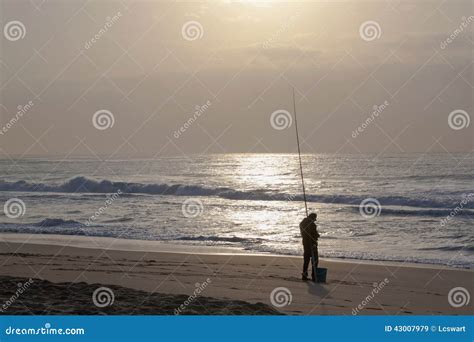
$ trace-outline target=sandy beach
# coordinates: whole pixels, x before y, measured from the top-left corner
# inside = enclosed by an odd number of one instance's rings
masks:
[[[322,260],[319,265],[329,269],[327,284],[300,281],[301,257],[247,254],[231,249],[188,246],[181,247],[146,241],[127,241],[108,238],[95,238],[70,236],[12,234],[1,234],[0,251],[1,276],[0,303],[7,303],[20,285],[32,280],[31,285],[3,310],[2,314],[169,314],[276,314],[299,315],[462,315],[472,313],[472,302],[456,309],[448,301],[448,292],[455,287],[463,287],[473,292],[474,271],[431,265],[373,263],[350,261]],[[92,302],[93,292],[100,287],[108,287],[113,293],[113,304],[100,308]]]

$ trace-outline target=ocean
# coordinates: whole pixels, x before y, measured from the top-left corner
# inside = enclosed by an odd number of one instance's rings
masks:
[[[217,154],[198,156],[164,157],[153,160],[146,159],[101,161],[94,159],[52,159],[34,158],[18,160],[0,159],[0,202],[4,207],[0,217],[0,232],[101,236],[129,239],[153,240],[185,245],[229,246],[252,252],[297,255],[302,253],[299,224],[305,214],[297,154]],[[318,213],[319,249],[321,257],[349,259],[393,261],[438,264],[469,268],[474,265],[474,174],[474,156],[460,153],[447,154],[402,154],[378,155],[306,154],[302,156],[309,210]]]

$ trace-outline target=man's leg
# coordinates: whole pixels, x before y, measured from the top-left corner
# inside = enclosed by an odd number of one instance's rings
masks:
[[[315,271],[317,269],[319,261],[318,249],[316,245],[313,245],[312,248],[312,255],[311,259],[312,265],[312,280],[314,281],[316,280],[316,276]]]
[[[319,258],[318,249],[317,245],[314,245],[313,247],[314,263],[314,268],[317,268],[319,263]]]
[[[309,252],[307,248],[305,248],[304,253],[303,274],[302,272],[302,274],[303,278],[307,278],[308,272],[309,263],[311,258],[311,255],[310,250]]]

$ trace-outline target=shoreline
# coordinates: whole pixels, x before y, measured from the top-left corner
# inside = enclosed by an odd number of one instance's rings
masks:
[[[113,250],[128,252],[147,252],[187,254],[218,255],[236,255],[259,256],[266,256],[301,259],[300,255],[278,254],[249,251],[238,247],[206,246],[187,244],[178,244],[161,241],[151,240],[121,239],[110,237],[104,237],[76,235],[13,233],[0,233],[0,242],[11,243],[23,243],[45,245],[70,247]],[[438,269],[443,268],[458,270],[473,271],[473,268],[463,267],[458,267],[441,264],[417,262],[412,261],[408,262],[385,260],[374,260],[343,258],[330,258],[322,257],[319,259],[331,262],[352,263],[372,265],[387,265],[399,267],[422,268]]]
[[[125,314],[140,312],[155,315],[160,304],[159,297],[168,298],[167,311],[158,314],[168,314],[181,305],[182,299],[193,296],[197,288],[206,282],[210,283],[190,305],[189,312],[200,312],[204,314],[234,314],[255,308],[268,312],[272,309],[281,314],[302,315],[462,315],[473,311],[473,301],[457,308],[449,304],[449,294],[452,289],[462,287],[473,293],[474,271],[439,266],[415,267],[408,265],[371,264],[363,262],[334,261],[321,258],[320,266],[328,269],[327,283],[302,282],[301,277],[302,258],[294,256],[231,253],[227,250],[220,254],[210,254],[199,248],[177,252],[157,250],[158,244],[154,242],[140,243],[148,250],[130,251],[110,248],[114,245],[97,246],[106,242],[123,242],[84,237],[80,239],[70,236],[52,237],[56,244],[44,244],[52,238],[43,239],[43,243],[33,243],[41,238],[17,234],[9,237],[0,235],[0,277],[20,279],[38,279],[39,288],[28,292],[27,303],[42,302],[46,293],[56,300],[50,303],[54,313],[72,314],[76,307],[84,309],[91,305],[92,290],[103,286],[114,290],[118,307],[108,311],[104,309],[103,314],[118,312]],[[10,293],[16,288],[13,281],[4,281],[2,294]],[[202,312],[200,298],[203,302],[215,303],[214,307]],[[153,295],[159,295],[145,309],[143,300]],[[81,290],[80,303],[74,293],[66,290],[72,288]],[[224,309],[232,303],[239,303],[234,312]],[[88,242],[89,246],[71,246],[80,240],[82,244]],[[275,297],[275,291],[283,291],[283,296]],[[283,303],[276,302],[276,298],[283,298]],[[37,313],[42,311],[36,307],[32,310]]]

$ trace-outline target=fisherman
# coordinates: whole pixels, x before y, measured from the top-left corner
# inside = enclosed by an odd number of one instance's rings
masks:
[[[317,213],[312,213],[302,220],[300,224],[300,228],[304,250],[304,260],[303,267],[302,280],[305,281],[309,280],[308,277],[308,267],[311,258],[312,261],[312,280],[315,281],[315,276],[316,276],[314,272],[318,265],[319,258],[318,253],[318,239],[320,236],[317,230],[316,221],[317,217]]]

